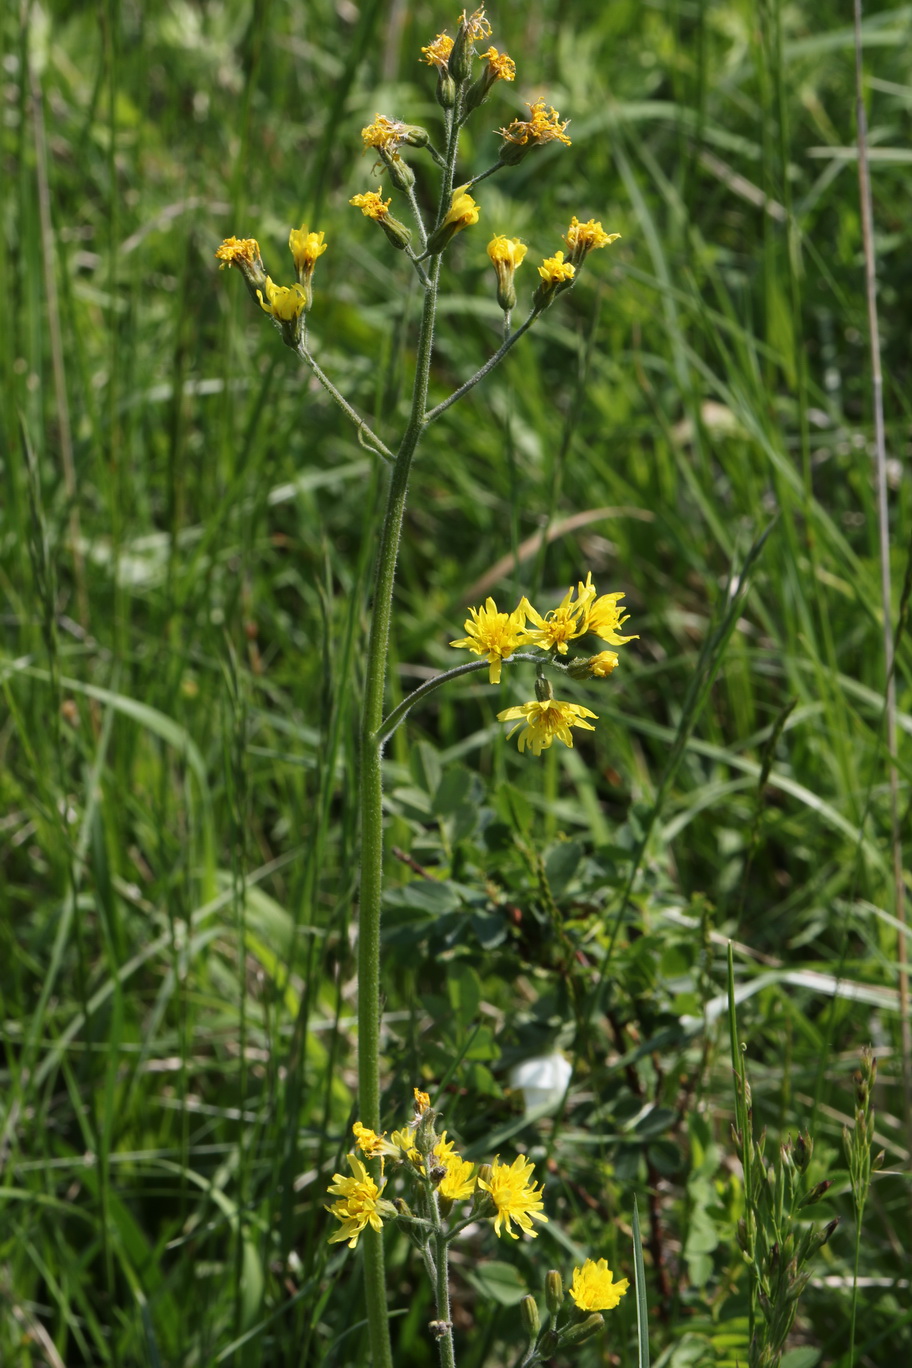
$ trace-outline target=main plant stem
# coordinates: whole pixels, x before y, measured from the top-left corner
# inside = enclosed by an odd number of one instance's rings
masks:
[[[425,414],[441,260],[437,257],[430,266],[418,341],[416,372],[410,419],[395,459],[390,479],[378,555],[367,656],[360,738],[361,773],[360,777],[361,853],[358,949],[358,1054],[359,1108],[361,1123],[374,1130],[380,1130],[380,935],[383,862],[382,769],[384,697],[395,574],[412,460],[425,427]],[[365,1292],[373,1368],[393,1368],[387,1315],[382,1236],[368,1227],[362,1236],[365,1252]]]

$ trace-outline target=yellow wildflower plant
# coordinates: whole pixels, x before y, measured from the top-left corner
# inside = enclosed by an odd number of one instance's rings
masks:
[[[508,739],[525,724],[524,729],[518,739],[518,747],[521,754],[528,745],[536,757],[544,750],[550,748],[554,740],[558,739],[569,748],[573,748],[573,740],[570,728],[574,727],[594,731],[594,727],[585,718],[597,719],[597,714],[581,706],[552,698],[532,701],[506,709],[497,714],[497,721],[516,721],[517,725],[508,732]]]
[[[569,1295],[581,1311],[594,1312],[614,1309],[629,1289],[629,1280],[625,1279],[615,1282],[611,1271],[607,1265],[607,1261],[603,1258],[596,1262],[588,1258],[581,1267],[574,1268]]]
[[[499,1238],[504,1232],[514,1239],[520,1237],[512,1228],[513,1221],[523,1231],[533,1238],[539,1233],[532,1227],[532,1220],[546,1223],[549,1219],[543,1212],[543,1187],[538,1187],[531,1181],[534,1171],[533,1164],[520,1155],[514,1161],[512,1165],[501,1164],[498,1156],[491,1167],[490,1179],[478,1178],[478,1187],[488,1193],[496,1209],[496,1214],[493,1218],[495,1233]]]
[[[567,233],[562,237],[569,250],[568,260],[576,267],[582,264],[589,252],[595,249],[599,249],[611,244],[620,238],[620,233],[604,233],[601,223],[591,219],[583,225],[574,215]]]
[[[396,1216],[396,1208],[380,1196],[381,1190],[360,1160],[350,1154],[347,1159],[352,1172],[351,1178],[337,1173],[327,1191],[339,1199],[325,1209],[340,1222],[340,1228],[329,1236],[329,1243],[347,1242],[350,1248],[355,1248],[360,1235],[368,1225],[377,1232],[381,1232],[383,1219]]]
[[[493,265],[497,278],[497,300],[500,307],[507,312],[516,306],[516,296],[514,282],[515,271],[522,263],[529,249],[517,238],[509,239],[503,235],[496,235],[487,246],[487,253]]]
[[[257,291],[262,309],[277,321],[286,323],[295,320],[306,307],[306,294],[302,285],[297,283],[290,287],[278,286],[267,276],[265,287],[265,300],[262,291]]]
[[[510,614],[498,610],[495,600],[489,595],[483,608],[469,608],[470,617],[464,623],[467,637],[449,642],[452,647],[468,649],[478,656],[486,655],[490,666],[489,681],[494,684],[500,683],[502,662],[510,656],[524,638],[526,615],[525,600]]]
[[[442,252],[453,236],[467,227],[477,223],[480,215],[480,207],[468,192],[468,183],[453,190],[450,207],[441,223],[428,239],[427,250],[428,255],[436,255]]]

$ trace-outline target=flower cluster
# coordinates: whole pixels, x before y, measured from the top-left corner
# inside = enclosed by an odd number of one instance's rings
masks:
[[[327,1192],[336,1199],[326,1208],[339,1224],[328,1237],[331,1244],[344,1242],[356,1249],[360,1235],[369,1227],[379,1234],[387,1221],[399,1221],[424,1254],[426,1266],[434,1268],[442,1253],[467,1228],[488,1220],[496,1237],[537,1237],[536,1223],[546,1223],[542,1185],[536,1182],[533,1162],[520,1153],[508,1164],[499,1158],[478,1167],[461,1156],[445,1130],[437,1132],[438,1113],[431,1108],[429,1096],[416,1088],[414,1113],[402,1128],[387,1137],[356,1121],[352,1127],[358,1154],[347,1155],[351,1176],[335,1174]],[[601,1313],[616,1307],[628,1289],[628,1279],[616,1280],[605,1259],[587,1259],[573,1270],[569,1289],[570,1309],[564,1303],[564,1282],[558,1270],[549,1271],[546,1281],[547,1319],[543,1327],[534,1296],[525,1296],[519,1309],[537,1363],[580,1344],[604,1328]],[[400,1180],[404,1195],[390,1201],[383,1195],[394,1174]]]
[[[543,1188],[534,1181],[534,1165],[520,1155],[510,1165],[497,1158],[490,1164],[478,1167],[462,1157],[444,1130],[438,1134],[427,1094],[415,1090],[415,1113],[403,1128],[392,1132],[389,1138],[356,1121],[352,1127],[357,1149],[366,1160],[379,1164],[379,1179],[369,1172],[362,1159],[351,1153],[347,1158],[352,1177],[336,1174],[328,1191],[338,1199],[326,1208],[340,1224],[329,1237],[330,1242],[346,1241],[353,1249],[366,1226],[380,1232],[384,1221],[396,1217],[407,1220],[410,1207],[383,1199],[388,1165],[401,1171],[408,1182],[419,1223],[443,1219],[457,1202],[472,1202],[472,1217],[491,1220],[496,1236],[506,1234],[515,1239],[519,1230],[534,1238],[537,1233],[532,1222],[548,1222],[543,1210]]]
[[[524,596],[512,613],[501,612],[490,595],[482,608],[470,608],[470,617],[463,623],[468,636],[450,642],[450,646],[466,649],[488,660],[490,683],[500,683],[503,661],[524,645],[536,648],[544,654],[534,658],[539,666],[536,700],[506,709],[498,714],[499,721],[518,723],[507,735],[511,736],[522,728],[518,742],[521,753],[528,746],[537,757],[557,739],[572,749],[571,727],[595,730],[586,719],[597,716],[585,707],[555,699],[549,682],[541,674],[544,664],[558,665],[574,678],[603,678],[612,673],[619,663],[616,651],[602,651],[590,657],[565,660],[570,643],[591,633],[611,645],[624,645],[638,637],[619,633],[627,618],[620,603],[625,595],[621,592],[599,595],[589,572],[585,581],[568,590],[558,606],[542,615]]]
[[[239,269],[252,296],[262,309],[277,324],[287,344],[296,348],[303,334],[303,316],[310,310],[313,301],[312,280],[317,260],[327,249],[324,232],[310,231],[305,223],[300,229],[291,229],[289,236],[289,247],[295,267],[296,281],[290,286],[277,285],[265,270],[258,243],[255,239],[239,239],[233,236],[224,240],[215,253],[222,269],[227,266]]]

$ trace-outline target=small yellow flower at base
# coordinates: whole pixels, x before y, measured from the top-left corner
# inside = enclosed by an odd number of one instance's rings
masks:
[[[629,1280],[624,1279],[616,1283],[605,1259],[601,1259],[596,1262],[588,1258],[582,1267],[574,1268],[572,1282],[569,1294],[581,1311],[593,1312],[614,1309],[629,1287]]]
[[[395,1216],[396,1210],[392,1203],[380,1198],[380,1190],[360,1160],[349,1154],[348,1159],[353,1177],[335,1174],[328,1192],[340,1199],[326,1208],[340,1223],[340,1229],[329,1236],[329,1243],[347,1242],[350,1248],[355,1248],[360,1234],[369,1225],[378,1233],[382,1228],[383,1217]]]
[[[489,1180],[479,1177],[478,1186],[489,1193],[496,1209],[496,1215],[493,1219],[495,1232],[499,1237],[504,1230],[511,1238],[518,1239],[518,1232],[514,1232],[510,1223],[514,1222],[533,1239],[538,1233],[532,1226],[532,1219],[545,1223],[549,1220],[543,1213],[543,1188],[530,1181],[535,1167],[522,1156],[518,1156],[512,1165],[501,1164],[498,1157],[493,1163]]]
[[[449,642],[452,647],[468,649],[478,656],[486,655],[490,666],[489,682],[496,684],[500,682],[502,661],[510,656],[523,637],[526,614],[524,601],[510,614],[498,610],[495,600],[489,596],[483,608],[469,608],[470,616],[464,623],[467,637]]]
[[[570,727],[576,727],[588,730],[596,730],[585,718],[597,719],[597,715],[584,707],[554,699],[542,701],[533,701],[504,710],[497,715],[499,721],[517,721],[517,725],[508,734],[508,740],[525,722],[525,727],[518,739],[519,752],[523,753],[527,744],[537,757],[557,739],[570,748],[574,748]]]

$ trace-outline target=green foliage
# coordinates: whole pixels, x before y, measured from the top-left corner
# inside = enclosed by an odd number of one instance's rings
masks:
[[[853,49],[844,6],[772,3],[542,4],[491,16],[520,73],[470,125],[466,173],[491,163],[500,127],[546,90],[574,139],[478,186],[482,223],[455,241],[448,259],[431,397],[438,403],[475,371],[501,340],[486,239],[501,231],[531,244],[517,284],[521,309],[573,213],[623,235],[492,376],[442,418],[416,466],[398,583],[392,706],[430,671],[450,666],[467,605],[567,589],[591,568],[600,588],[625,590],[637,641],[608,681],[567,686],[601,720],[572,750],[519,757],[494,715],[528,695],[522,666],[443,689],[410,717],[388,746],[384,1033],[387,1124],[416,1084],[428,1087],[469,1156],[528,1149],[542,1170],[549,1221],[536,1242],[475,1243],[454,1270],[453,1314],[460,1365],[512,1363],[521,1352],[520,1297],[589,1255],[633,1280],[632,1209],[637,1196],[654,1363],[661,1368],[744,1364],[749,1344],[749,1273],[734,1238],[748,1200],[730,1138],[725,943],[734,942],[739,1030],[749,1049],[754,1114],[772,1149],[810,1128],[833,1212],[851,1216],[853,1176],[837,1159],[860,1046],[881,1054],[874,1149],[887,1149],[858,1240],[865,1291],[855,1362],[907,1362],[912,1346],[901,1241],[909,1216],[892,883],[867,329],[853,140]],[[346,201],[372,181],[358,132],[378,110],[434,127],[433,74],[416,62],[420,47],[457,17],[429,7],[223,4],[4,7],[0,218],[7,265],[0,347],[2,658],[0,801],[2,1017],[0,1361],[12,1366],[364,1364],[358,1260],[327,1241],[326,1188],[349,1146],[354,1112],[356,724],[381,474],[350,428],[212,256],[223,236],[257,231],[267,261],[280,261],[290,225],[326,230],[309,330],[319,362],[380,432],[402,415],[410,387],[414,315],[407,265]],[[893,4],[864,18],[888,435],[895,622],[910,558],[907,158],[912,10]],[[854,1250],[841,1230],[817,1257],[826,1274],[805,1287],[782,1368],[848,1360]],[[433,1363],[432,1306],[414,1249],[398,1232],[389,1243],[397,1365]],[[536,1115],[509,1084],[512,1065],[557,1048],[574,1064],[570,1093]],[[633,1296],[572,1362],[642,1362]],[[901,803],[907,803],[912,702],[909,638],[897,642]],[[731,578],[768,530],[734,613]]]

